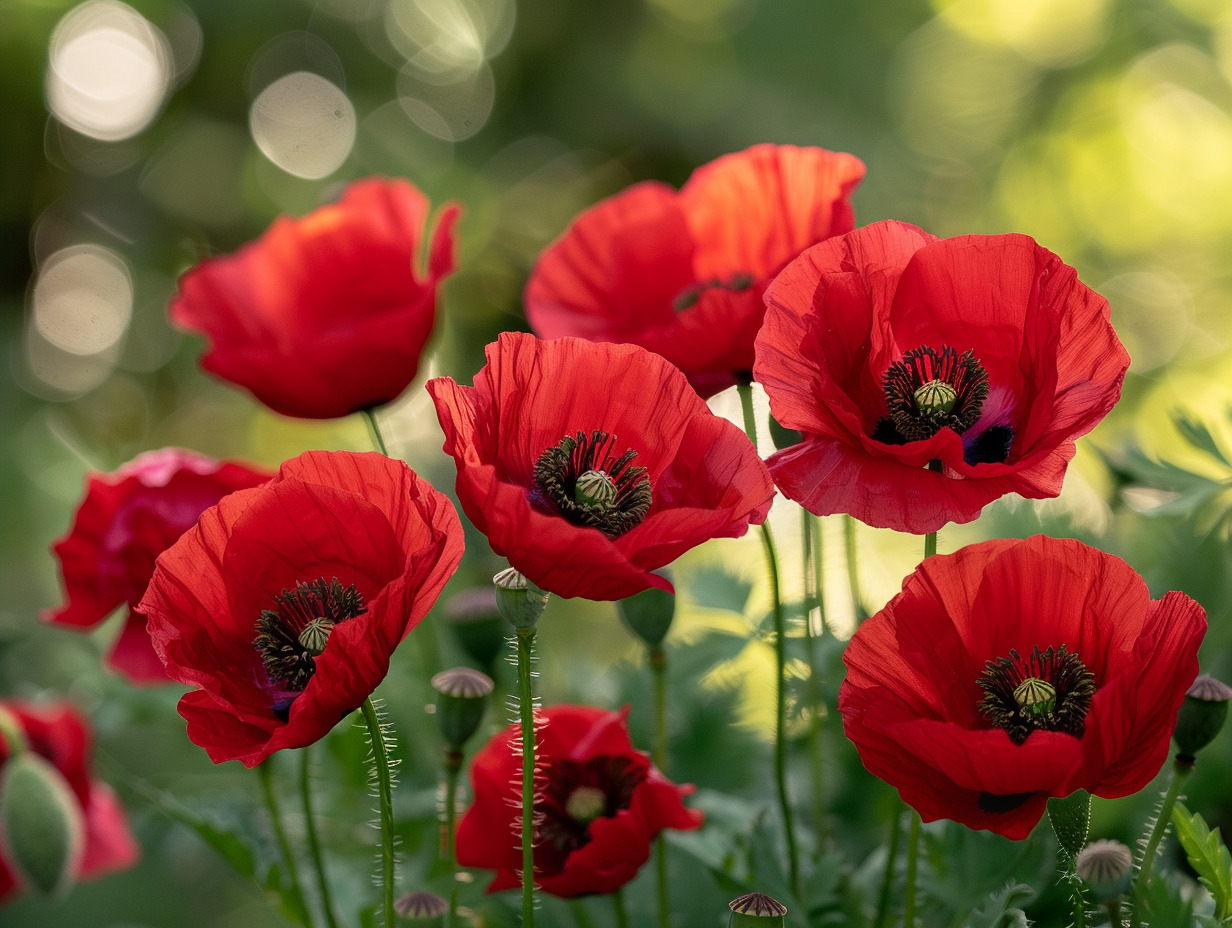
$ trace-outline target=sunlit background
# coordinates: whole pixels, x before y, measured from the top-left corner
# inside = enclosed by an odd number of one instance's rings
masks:
[[[4,0],[0,18],[0,306],[4,344],[0,637],[0,694],[66,693],[92,713],[101,732],[103,773],[118,784],[144,778],[208,801],[251,784],[233,764],[217,772],[185,742],[166,691],[132,692],[97,667],[114,627],[88,638],[39,627],[36,614],[59,596],[48,544],[66,530],[87,470],[111,470],[142,450],[173,444],[272,466],[306,448],[368,448],[362,422],[313,423],[278,418],[195,368],[202,344],[169,328],[164,311],[176,277],[202,257],[238,247],[282,213],[302,214],[335,196],[346,181],[374,172],[409,177],[434,199],[463,202],[461,268],[445,289],[429,370],[470,382],[486,342],[502,329],[525,328],[519,294],[536,255],[581,208],[641,178],[682,183],[696,164],[764,140],[853,151],[869,168],[855,199],[858,223],[899,217],[940,235],[1017,231],[1034,235],[1112,302],[1114,322],[1134,361],[1122,403],[1080,450],[1061,500],[994,504],[976,526],[941,532],[942,550],[988,535],[1044,532],[1081,537],[1128,558],[1159,592],[1181,587],[1211,611],[1206,669],[1231,673],[1232,558],[1228,557],[1232,432],[1232,7],[1226,0],[951,0],[837,3],[808,0],[336,0],[266,3],[231,0]],[[136,802],[148,854],[140,871],[80,890],[55,916],[66,925],[263,925],[268,911],[258,895],[222,874],[208,852]],[[583,634],[572,620],[550,630],[545,697],[618,701],[622,685],[610,669],[638,652],[605,605]],[[757,740],[767,715],[769,648],[757,641],[704,670],[706,684]],[[453,484],[430,405],[418,383],[384,419],[395,451],[441,486]],[[862,529],[856,538],[867,605],[880,606],[919,557],[917,542]],[[757,586],[745,615],[711,609],[685,585],[681,643],[720,633],[743,639],[766,598]],[[826,526],[827,605],[839,628],[851,628],[842,527]],[[756,541],[719,543],[689,558],[691,567],[760,579]],[[417,651],[388,685],[409,737],[424,726]],[[446,597],[491,574],[495,562],[476,536],[466,568]],[[788,562],[799,557],[795,512],[781,500],[775,514]],[[0,924],[42,924],[48,910],[29,902],[0,912]],[[707,745],[698,743],[677,778],[705,776]],[[1193,476],[1197,504],[1183,494],[1167,464]],[[413,794],[432,813],[430,764]],[[735,414],[735,399],[720,395],[715,408]]]

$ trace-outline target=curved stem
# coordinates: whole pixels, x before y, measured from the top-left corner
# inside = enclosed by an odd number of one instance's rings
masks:
[[[384,733],[375,707],[370,697],[364,701],[361,707],[372,745],[373,764],[378,786],[382,856],[382,870],[381,874],[383,921],[385,928],[392,928],[395,924],[394,901],[394,871],[395,867],[392,801],[392,779],[389,755]]]
[[[328,876],[325,869],[312,801],[311,781],[310,746],[306,746],[301,750],[300,790],[307,842],[314,869],[318,889],[327,924],[331,928],[337,928],[337,924]]]
[[[873,928],[886,928],[889,919],[890,899],[901,836],[900,820],[902,815],[897,810],[891,820],[891,832],[885,867],[878,899],[878,906]]]
[[[647,648],[647,661],[651,669],[654,682],[654,739],[652,753],[653,762],[660,772],[666,774],[667,750],[667,736],[666,713],[667,695],[666,676],[667,658],[663,647],[655,645]],[[666,844],[664,835],[661,831],[656,837],[655,844],[658,920],[660,928],[670,928],[669,879]]]
[[[856,538],[856,519],[849,515],[843,515],[843,521],[846,559],[849,589],[855,617],[857,624],[868,617],[864,607],[858,569]]]
[[[1142,859],[1139,872],[1133,884],[1133,897],[1134,903],[1131,915],[1131,925],[1135,928],[1141,924],[1141,914],[1146,890],[1151,878],[1154,861],[1162,841],[1171,821],[1173,809],[1180,795],[1181,787],[1192,771],[1192,764],[1175,760],[1173,766],[1168,787],[1153,825]]]
[[[616,928],[629,928],[629,922],[627,912],[625,906],[622,887],[611,894],[613,905],[614,917]]]
[[[273,783],[271,763],[268,759],[258,765],[256,769],[273,830],[282,855],[284,869],[290,885],[290,892],[283,894],[284,900],[299,922],[307,928],[311,928],[312,920],[307,908],[298,872],[297,864],[283,824],[279,805]]]
[[[524,928],[532,928],[534,921],[534,859],[533,852],[535,784],[535,747],[534,710],[531,671],[531,659],[536,628],[532,625],[516,628],[519,690],[519,702],[523,759],[521,848],[522,852],[522,915]]]
[[[776,787],[787,847],[790,887],[794,895],[799,895],[799,869],[798,854],[786,780],[786,760],[785,621],[781,593],[777,553],[768,521],[761,524],[761,532],[771,583],[775,637],[776,683],[775,768]],[[754,414],[751,385],[742,383],[737,386],[746,433],[756,448],[757,442],[756,423]]]
[[[918,865],[919,835],[921,820],[919,814],[912,810],[907,842],[906,878],[904,912],[904,928],[914,928],[915,922],[915,902]]]
[[[376,446],[380,453],[388,457],[389,453],[381,432],[376,418],[375,409],[371,408],[366,408],[361,411],[370,427],[374,440]]]

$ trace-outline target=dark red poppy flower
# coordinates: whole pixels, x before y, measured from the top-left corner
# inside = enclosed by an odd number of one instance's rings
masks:
[[[1016,839],[1024,838],[1043,815],[1048,797],[1065,797],[1080,788],[1108,799],[1132,794],[1150,783],[1166,758],[1178,710],[1198,671],[1197,652],[1207,625],[1202,607],[1179,591],[1152,602],[1145,582],[1124,561],[1076,541],[1037,536],[1029,539],[989,541],[925,560],[886,607],[859,628],[845,650],[846,677],[838,694],[844,729],[870,772],[890,783],[926,822],[944,818]]]
[[[374,453],[308,452],[283,464],[275,478],[260,487],[231,494],[203,514],[195,527],[160,557],[140,610],[148,616],[150,637],[171,678],[196,687],[179,701],[191,741],[204,748],[215,763],[235,758],[251,768],[275,751],[314,743],[369,696],[385,676],[393,650],[427,613],[463,555],[463,533],[451,502],[402,463]]]
[[[561,897],[612,893],[633,878],[649,857],[651,841],[665,828],[692,830],[702,825],[703,813],[685,808],[681,798],[694,792],[692,785],[676,786],[654,767],[646,754],[633,748],[626,724],[627,709],[617,713],[588,706],[559,705],[537,712],[536,769],[541,785],[536,798],[535,883],[547,893]],[[471,770],[473,802],[458,824],[456,847],[458,862],[463,866],[497,870],[489,892],[520,886],[521,769],[520,728],[514,725],[493,737],[475,757]]]
[[[275,412],[307,418],[335,418],[394,400],[416,376],[420,356],[434,326],[437,285],[454,267],[454,226],[460,211],[456,205],[446,205],[432,235],[424,277],[415,272],[429,212],[429,200],[408,181],[372,178],[350,184],[338,203],[321,208],[302,219],[278,218],[259,240],[233,254],[207,260],[184,275],[169,310],[173,323],[206,336],[211,346],[200,362],[205,370],[246,389]]]
[[[196,522],[201,512],[235,490],[256,486],[273,475],[233,462],[219,462],[189,451],[167,448],[143,453],[111,474],[91,474],[85,480],[85,493],[70,531],[53,545],[53,552],[59,560],[66,600],[59,608],[42,612],[43,621],[78,628],[95,627],[121,605],[130,606],[125,625],[108,655],[107,662],[134,683],[168,682],[165,670],[150,644],[145,617],[135,610],[152,576],[156,558]]]
[[[765,312],[762,294],[769,279],[808,246],[851,229],[854,222],[849,196],[864,175],[864,165],[852,155],[813,148],[765,144],[719,158],[697,169],[679,192],[657,181],[637,184],[583,212],[561,238],[541,254],[525,290],[526,314],[533,329],[543,337],[577,336],[596,341],[635,343],[660,354],[683,370],[703,398],[748,378],[754,360],[753,343]]]
[[[81,846],[72,871],[76,880],[87,880],[130,867],[138,860],[140,849],[131,832],[126,815],[113,790],[105,783],[95,778],[91,773],[92,736],[85,719],[68,703],[56,703],[38,706],[15,700],[1,700],[0,711],[8,714],[20,727],[27,749],[46,760],[64,777],[80,812]],[[20,890],[19,880],[5,857],[4,845],[0,841],[0,903]],[[11,747],[0,734],[0,768],[13,752]]]
[[[817,515],[847,512],[869,525],[921,534],[975,518],[985,504],[1011,491],[1032,499],[1057,496],[1077,438],[1092,429],[1118,400],[1129,359],[1111,326],[1108,302],[1078,281],[1074,269],[1024,235],[964,236],[943,240],[903,223],[882,221],[813,247],[788,266],[768,288],[766,323],[757,338],[754,377],[766,388],[775,420],[804,434],[804,440],[767,460],[780,491]]]
[[[739,536],[765,518],[774,494],[773,482],[750,442],[733,424],[712,414],[678,370],[661,357],[634,345],[598,344],[579,339],[540,340],[525,333],[505,333],[486,349],[487,364],[477,373],[473,389],[440,377],[427,382],[446,438],[444,450],[456,459],[458,499],[469,518],[488,538],[493,550],[538,586],[559,596],[607,600],[621,599],[652,586],[671,591],[668,580],[652,572],[708,538]]]

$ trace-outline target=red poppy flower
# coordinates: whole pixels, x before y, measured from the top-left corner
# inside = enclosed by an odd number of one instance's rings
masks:
[[[625,721],[628,710],[613,712],[587,706],[559,705],[537,712],[536,771],[541,783],[536,799],[535,882],[543,891],[559,897],[612,893],[633,878],[649,857],[651,841],[665,828],[692,830],[701,826],[704,815],[684,807],[681,798],[694,792],[692,785],[676,786],[654,767],[646,754],[633,748]],[[458,824],[456,847],[459,865],[497,870],[488,892],[520,886],[521,769],[520,728],[515,724],[493,737],[474,759],[471,770],[473,802]]]
[[[229,495],[202,515],[196,526],[160,557],[149,588],[139,607],[149,618],[149,633],[170,677],[196,687],[179,701],[191,741],[204,748],[215,763],[235,758],[251,768],[279,749],[305,746],[321,738],[344,716],[361,705],[386,675],[392,651],[429,610],[461,559],[463,541],[460,523],[450,501],[402,463],[377,454],[308,452],[283,464],[277,476],[263,486]]]
[[[127,817],[114,792],[107,784],[93,777],[90,769],[92,740],[88,725],[76,709],[65,703],[37,706],[14,700],[2,700],[0,712],[7,712],[20,726],[29,750],[47,760],[64,778],[79,808],[82,842],[73,872],[76,880],[87,880],[133,866],[141,851],[130,830]],[[20,889],[16,875],[6,860],[4,847],[0,842],[0,903]],[[0,735],[0,768],[12,753],[11,748]]]
[[[1133,794],[1152,780],[1165,760],[1178,710],[1198,671],[1197,652],[1206,628],[1204,609],[1182,593],[1172,592],[1153,602],[1143,579],[1122,560],[1076,541],[1037,536],[1027,540],[997,540],[969,546],[952,555],[930,557],[904,581],[901,593],[857,630],[846,649],[847,676],[838,694],[844,729],[870,772],[892,784],[925,821],[946,818],[1016,839],[1024,838],[1043,815],[1048,797],[1064,797],[1081,788],[1108,799]]]
[[[273,476],[237,463],[216,461],[190,451],[168,448],[143,453],[111,474],[91,474],[85,480],[85,493],[70,531],[55,543],[52,550],[60,562],[66,601],[60,608],[42,612],[43,621],[78,628],[94,627],[124,603],[130,607],[125,624],[106,659],[109,664],[136,684],[167,682],[165,670],[150,644],[145,617],[135,610],[153,574],[156,557],[192,526],[203,511],[233,491],[256,486]]]
[[[170,307],[171,320],[181,327],[204,334],[211,343],[201,367],[250,391],[259,401],[279,413],[308,418],[335,418],[394,400],[416,376],[419,358],[434,326],[437,283],[454,269],[454,225],[461,210],[451,203],[444,208],[432,236],[424,278],[415,271],[429,210],[429,200],[408,181],[373,178],[350,184],[339,203],[326,206],[301,219],[278,218],[260,239],[235,253],[205,261],[184,275]]]
[[[561,596],[606,600],[620,599],[652,586],[671,591],[668,580],[651,572],[712,537],[737,537],[764,520],[773,497],[773,482],[750,442],[737,427],[710,412],[679,371],[659,356],[633,345],[597,344],[578,339],[541,341],[525,333],[505,333],[486,349],[487,363],[476,376],[473,389],[440,377],[427,382],[446,438],[444,448],[457,464],[457,494],[463,509],[498,554],[543,589]]]
[[[1129,359],[1110,323],[1108,302],[1078,281],[1074,269],[1024,235],[965,236],[942,240],[901,222],[880,222],[811,248],[785,269],[768,288],[766,323],[758,336],[754,377],[765,386],[776,421],[804,433],[804,442],[773,455],[768,462],[780,491],[817,515],[846,512],[871,525],[921,534],[976,517],[984,505],[1010,491],[1032,499],[1057,496],[1077,438],[1092,429],[1118,400]]]
[[[639,183],[583,212],[563,236],[540,256],[525,290],[526,314],[533,329],[543,337],[577,336],[596,341],[635,343],[660,354],[682,369],[703,398],[747,378],[754,360],[753,343],[765,311],[761,293],[772,276],[808,246],[851,229],[854,223],[849,197],[864,175],[864,165],[852,155],[819,149],[765,144],[717,159],[697,169],[679,192],[658,182]]]

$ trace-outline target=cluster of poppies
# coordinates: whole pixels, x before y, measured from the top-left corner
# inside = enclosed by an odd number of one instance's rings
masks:
[[[857,158],[820,149],[761,145],[700,167],[681,189],[642,182],[588,209],[539,258],[524,293],[531,333],[502,333],[469,387],[442,376],[426,384],[457,471],[456,500],[495,551],[545,592],[608,601],[671,585],[660,569],[694,546],[763,523],[777,490],[816,515],[848,513],[870,525],[920,534],[972,518],[999,496],[1055,497],[1078,439],[1117,402],[1128,363],[1104,301],[1055,255],[1022,234],[939,238],[897,221],[856,228],[849,198],[865,171]],[[403,463],[375,453],[307,452],[271,473],[174,449],[146,454],[112,475],[91,477],[72,531],[56,545],[68,598],[49,620],[84,628],[124,603],[132,610],[108,661],[136,683],[168,678],[192,687],[179,704],[190,738],[213,758],[255,765],[277,750],[310,745],[363,703],[386,675],[392,652],[427,614],[463,556],[463,531],[451,501]],[[1046,799],[1081,789],[1112,797],[1140,790],[1160,767],[1206,623],[1200,606],[1177,592],[1155,602],[1126,563],[1072,540],[988,541],[925,562],[849,643],[840,704],[845,729],[870,771],[892,783],[926,820],[944,817],[1020,839],[1040,819]],[[325,418],[371,410],[398,397],[414,379],[435,319],[438,286],[454,267],[456,205],[443,207],[429,236],[429,201],[406,181],[356,181],[338,202],[299,220],[279,219],[259,241],[188,271],[171,306],[172,321],[209,339],[202,366],[284,415]],[[536,882],[559,895],[612,891],[633,876],[661,828],[698,828],[702,818],[630,742],[622,714],[583,706],[544,709],[542,835],[537,835]],[[512,730],[495,736],[473,764],[474,803],[458,830],[459,859],[498,871],[494,890],[520,883],[509,801],[517,750]],[[803,438],[763,462],[742,430],[709,410],[706,397],[752,380],[765,387],[774,419]]]

